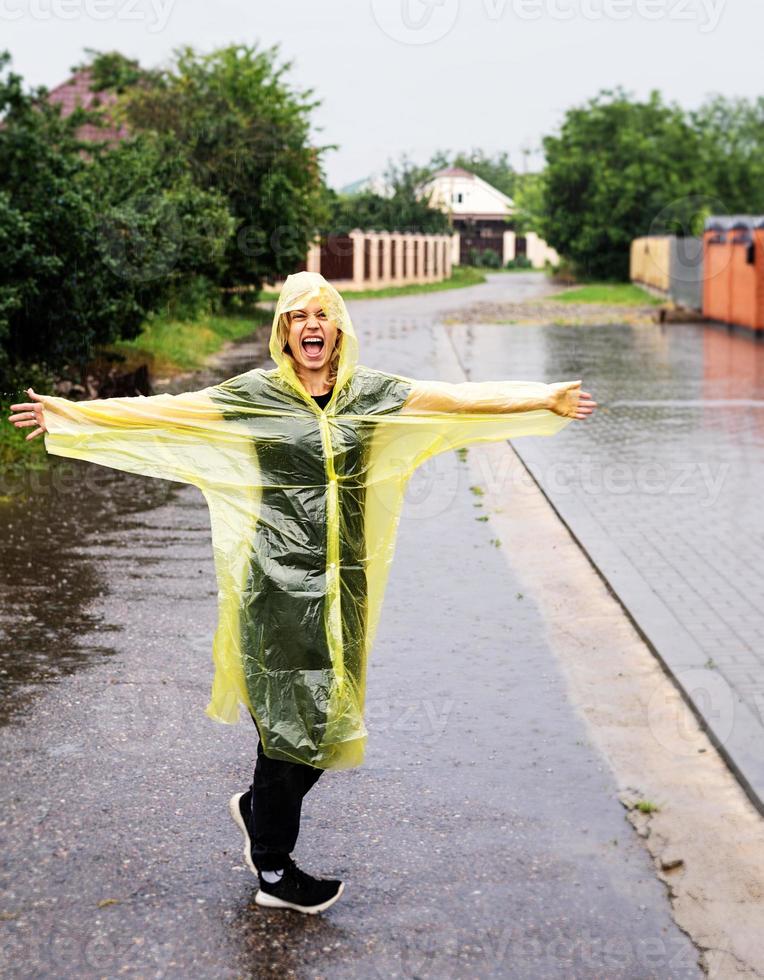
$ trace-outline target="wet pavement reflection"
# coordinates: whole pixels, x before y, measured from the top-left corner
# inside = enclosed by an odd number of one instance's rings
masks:
[[[448,328],[468,377],[542,377],[548,380],[584,379],[584,389],[592,392],[600,406],[592,419],[572,423],[558,439],[518,439],[514,446],[559,513],[615,591],[710,728],[753,799],[764,802],[764,592],[760,583],[764,559],[764,523],[761,516],[760,489],[764,480],[764,343],[745,332],[704,324],[579,327],[464,326]]]
[[[0,588],[3,594],[0,612],[0,725],[28,706],[28,700],[36,690],[114,652],[109,635],[115,628],[102,617],[93,602],[106,594],[96,550],[108,542],[109,531],[116,520],[150,510],[169,499],[173,491],[170,485],[111,472],[75,461],[52,459],[50,469],[23,480],[22,492],[7,487],[11,500],[0,508]],[[94,469],[101,469],[95,480]]]

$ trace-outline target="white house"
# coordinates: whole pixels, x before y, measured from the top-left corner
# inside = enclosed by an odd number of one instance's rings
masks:
[[[534,268],[543,268],[547,262],[555,266],[560,262],[559,254],[534,232],[517,235],[513,228],[512,219],[516,212],[516,206],[511,198],[475,174],[458,167],[448,167],[438,171],[421,186],[422,197],[429,194],[431,203],[450,214],[453,230],[451,264],[469,264],[472,249],[480,253],[492,248],[500,257],[503,265],[520,255],[526,255]],[[384,179],[377,175],[371,175],[340,188],[340,193],[348,194],[371,191],[389,197],[391,189]]]
[[[534,232],[518,236],[512,228],[511,221],[516,212],[516,206],[511,198],[478,176],[461,168],[449,167],[436,172],[422,187],[423,192],[430,193],[432,204],[450,213],[454,230],[459,233],[454,238],[453,263],[468,263],[471,250],[479,252],[492,249],[502,258],[502,265],[520,255],[526,255],[534,267],[543,268],[547,261],[553,265],[559,264],[559,254]]]
[[[453,167],[437,171],[430,180],[423,185],[423,190],[432,193],[432,204],[450,212],[454,217],[464,219],[478,216],[485,221],[497,220],[504,224],[506,218],[510,218],[515,212],[514,200],[478,176],[463,169]]]

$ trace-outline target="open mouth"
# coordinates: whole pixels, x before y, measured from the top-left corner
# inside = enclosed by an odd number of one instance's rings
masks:
[[[321,357],[325,345],[323,338],[317,335],[311,335],[303,338],[301,342],[301,347],[307,357],[316,359]]]

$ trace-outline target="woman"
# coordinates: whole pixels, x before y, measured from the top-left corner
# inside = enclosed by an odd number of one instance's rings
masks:
[[[260,734],[251,789],[230,800],[231,814],[244,834],[246,862],[259,878],[258,904],[315,913],[329,907],[343,892],[341,881],[315,878],[299,870],[290,856],[298,835],[302,798],[324,770],[354,767],[362,764],[367,734],[363,720],[366,668],[380,609],[406,482],[420,462],[475,441],[554,434],[571,421],[589,416],[596,404],[578,381],[551,383],[514,381],[452,384],[419,381],[357,365],[357,338],[342,297],[321,275],[301,271],[286,279],[274,312],[270,346],[276,369],[255,369],[195,393],[73,402],[28,391],[33,401],[12,406],[11,420],[17,427],[33,427],[28,439],[44,434],[47,451],[133,472],[193,484],[201,489],[209,505],[219,600],[218,623],[213,643],[214,679],[207,715],[224,723],[237,723],[240,703],[247,708]]]

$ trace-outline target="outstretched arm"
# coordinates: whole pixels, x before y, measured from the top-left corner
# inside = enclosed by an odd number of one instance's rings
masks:
[[[383,479],[395,470],[407,477],[426,460],[445,451],[460,449],[472,443],[512,439],[528,435],[550,436],[557,433],[575,419],[582,419],[591,414],[596,404],[588,392],[581,392],[581,380],[548,383],[532,381],[500,381],[452,383],[437,381],[424,381],[396,376],[409,385],[401,411],[382,417],[375,441],[375,479]]]
[[[473,382],[451,383],[436,381],[415,381],[403,408],[405,413],[430,414],[459,414],[500,415],[522,412],[549,412],[564,418],[584,418],[591,414],[596,404],[589,393],[581,391],[581,380],[549,383],[526,381]]]
[[[31,428],[27,440],[43,434],[48,453],[83,459],[103,465],[144,475],[197,484],[209,480],[215,469],[216,448],[234,439],[235,431],[225,419],[222,409],[211,398],[209,389],[173,395],[167,394],[99,399],[76,402],[57,396],[40,395],[28,388],[30,401],[13,405],[9,420],[19,428]]]

